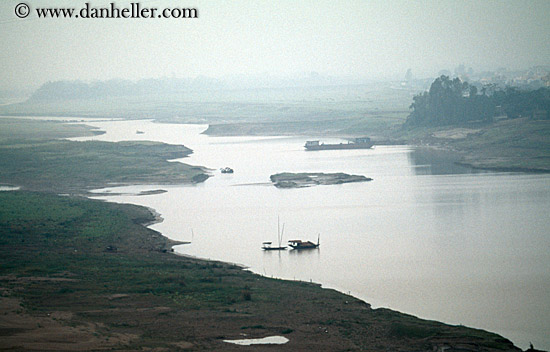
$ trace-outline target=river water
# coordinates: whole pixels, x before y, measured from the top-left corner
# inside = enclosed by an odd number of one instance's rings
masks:
[[[103,189],[114,194],[98,198],[153,207],[165,220],[150,227],[173,239],[192,243],[175,247],[177,252],[198,257],[241,264],[262,275],[315,282],[354,295],[377,307],[387,307],[428,319],[480,328],[499,333],[525,349],[531,341],[538,348],[550,349],[550,224],[548,213],[550,206],[550,175],[482,172],[458,166],[442,153],[401,146],[377,146],[371,150],[361,150],[306,152],[303,148],[306,137],[209,137],[201,134],[206,125],[157,124],[151,121],[104,121],[87,123],[108,132],[103,135],[76,140],[152,140],[184,145],[194,150],[193,155],[180,161],[211,168],[213,176],[202,184],[175,186],[134,186]],[[375,179],[370,182],[292,189],[277,189],[269,183],[269,176],[278,172],[341,172],[364,175]],[[320,240],[321,246],[318,250],[270,252],[260,250],[263,241],[277,242],[278,217],[284,229],[284,239]],[[136,196],[141,190],[165,189],[167,193]],[[226,166],[234,168],[235,174],[220,174],[219,169]]]

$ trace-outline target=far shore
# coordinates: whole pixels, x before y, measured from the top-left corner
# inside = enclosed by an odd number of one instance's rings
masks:
[[[492,124],[464,126],[451,126],[435,128],[419,128],[408,131],[397,125],[391,126],[384,130],[368,131],[357,133],[327,130],[323,132],[311,129],[285,131],[285,124],[276,125],[265,123],[250,124],[246,123],[232,123],[212,125],[203,133],[214,136],[274,136],[278,135],[293,136],[304,136],[304,143],[306,138],[351,138],[369,135],[376,145],[403,145],[444,150],[457,154],[459,157],[456,163],[478,169],[506,172],[550,173],[550,139],[550,121],[546,120],[533,121],[525,119],[501,120]]]

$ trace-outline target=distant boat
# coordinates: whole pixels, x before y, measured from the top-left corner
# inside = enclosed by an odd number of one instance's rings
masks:
[[[220,169],[221,173],[233,173],[234,171],[233,169],[229,167],[224,167],[226,168],[222,168]]]
[[[144,134],[145,132],[138,130],[137,129],[136,134]]]
[[[309,151],[324,150],[352,149],[370,149],[374,145],[370,138],[366,137],[356,138],[351,141],[347,143],[331,144],[319,143],[321,142],[317,140],[313,141],[307,141],[305,145],[305,149]]]
[[[287,247],[281,245],[283,235],[284,231],[284,225],[283,223],[282,231],[280,231],[279,218],[278,219],[278,247],[274,247],[272,246],[272,242],[263,242],[263,244],[262,249],[265,250],[269,251],[274,250],[286,250]]]
[[[296,250],[310,249],[314,249],[319,247],[320,243],[319,238],[320,240],[320,235],[318,235],[318,239],[317,244],[314,243],[310,241],[294,240],[289,240],[289,246]]]

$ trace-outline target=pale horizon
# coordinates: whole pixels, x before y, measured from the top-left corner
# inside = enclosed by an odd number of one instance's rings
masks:
[[[547,19],[550,9],[550,1],[423,1],[419,2],[401,1],[284,1],[270,2],[236,1],[188,1],[184,2],[147,0],[139,2],[142,7],[184,7],[197,9],[199,18],[171,19],[40,19],[33,12],[25,19],[16,18],[14,10],[20,0],[7,0],[0,4],[0,45],[4,49],[0,56],[0,89],[33,89],[48,81],[68,80],[99,81],[114,79],[137,80],[151,78],[193,78],[202,76],[222,79],[266,77],[288,79],[314,74],[337,79],[366,80],[400,80],[410,68],[415,78],[435,77],[441,69],[452,71],[461,63],[477,72],[494,70],[500,67],[520,70],[535,66],[550,65],[550,25]],[[50,0],[46,1],[28,0],[31,11],[38,7],[83,7],[86,1]],[[97,7],[109,6],[110,1],[87,1]],[[138,1],[115,1],[116,6],[122,8]]]

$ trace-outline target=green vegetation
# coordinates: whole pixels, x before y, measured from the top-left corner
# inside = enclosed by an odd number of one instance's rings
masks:
[[[3,147],[0,156],[0,179],[5,183],[20,185],[27,189],[38,190],[50,190],[56,192],[74,193],[87,189],[99,188],[111,184],[168,183],[179,183],[190,182],[195,175],[204,173],[202,168],[189,166],[179,163],[170,163],[165,160],[184,157],[188,151],[185,147],[148,142],[122,142],[118,143],[57,141],[20,148]]]
[[[352,297],[308,283],[275,280],[257,276],[233,265],[203,261],[172,255],[169,249],[174,243],[139,224],[153,220],[152,214],[142,207],[107,203],[80,198],[56,196],[49,194],[17,191],[0,193],[0,311],[3,317],[0,326],[3,336],[0,347],[21,350],[73,350],[84,340],[86,350],[113,349],[136,350],[162,348],[173,350],[188,348],[203,350],[224,350],[230,348],[221,340],[240,338],[243,328],[250,337],[262,337],[284,333],[291,341],[286,345],[278,346],[277,350],[364,350],[379,351],[409,349],[433,350],[442,346],[457,346],[473,343],[490,351],[517,351],[510,342],[497,335],[481,331],[422,320],[385,309],[372,310],[368,305]]]
[[[79,136],[90,136],[103,133],[96,130],[88,126],[77,124],[70,124],[54,121],[44,121],[27,119],[9,118],[0,118],[0,146],[19,147],[35,143],[43,142],[65,138],[69,138]]]
[[[177,260],[158,261],[156,254],[166,253],[174,243],[156,233],[145,229],[139,224],[155,220],[152,214],[145,208],[134,206],[124,206],[79,198],[62,197],[40,193],[20,192],[0,192],[0,236],[2,255],[0,259],[0,275],[74,278],[76,280],[56,283],[59,301],[54,301],[55,292],[51,292],[46,302],[40,297],[39,292],[22,294],[33,309],[48,310],[50,305],[61,305],[69,307],[71,298],[81,299],[84,291],[90,296],[117,293],[165,296],[179,306],[198,308],[237,300],[240,296],[241,286],[223,285],[220,280],[221,272],[230,277],[239,268],[213,263],[203,262],[186,271],[188,264]],[[213,274],[212,267],[218,269],[215,279],[204,280]]]
[[[279,188],[294,188],[307,187],[317,185],[331,185],[355,182],[361,182],[370,181],[373,179],[360,175],[351,175],[343,173],[290,173],[286,172],[275,174],[270,176],[270,179],[275,186]]]
[[[475,167],[489,169],[508,171],[529,171],[550,172],[550,120],[537,121],[523,118],[525,119],[505,120],[494,124],[489,127],[481,129],[467,138],[450,142],[452,147],[461,151],[463,156],[461,162]]]
[[[405,123],[401,129],[393,129],[389,134],[390,138],[402,143],[433,146],[458,152],[460,156],[460,163],[479,168],[506,171],[527,171],[550,172],[550,89],[545,88],[529,91],[524,91],[514,88],[497,89],[493,86],[484,86],[479,95],[477,88],[457,78],[451,80],[446,76],[441,76],[432,83],[429,91],[413,97],[412,110]]]
[[[322,118],[312,121],[303,121],[263,122],[239,122],[219,123],[211,124],[204,133],[213,136],[219,135],[224,136],[231,135],[235,136],[244,135],[289,135],[293,136],[300,135],[314,135],[337,136],[341,137],[348,136],[359,136],[367,134],[371,136],[384,136],[387,132],[388,128],[394,128],[402,124],[406,115],[405,111],[382,111],[378,112],[365,112],[364,116],[349,118],[342,118],[338,117],[330,118]]]
[[[413,102],[410,107],[412,111],[408,117],[406,123],[407,127],[424,126],[431,126],[462,125],[472,121],[483,122],[492,122],[496,112],[503,113],[509,118],[529,117],[533,119],[550,119],[550,89],[542,88],[532,91],[521,91],[515,88],[497,89],[493,87],[483,87],[480,95],[476,86],[463,82],[458,78],[451,79],[443,75],[435,80],[428,91],[413,97]],[[490,88],[490,94],[486,94],[488,89]]]
[[[464,123],[471,121],[488,121],[492,120],[495,110],[495,106],[492,100],[485,94],[478,95],[476,86],[471,86],[466,82],[462,82],[458,77],[452,80],[447,76],[443,75],[435,80],[428,91],[413,97],[413,102],[410,107],[413,110],[407,119],[407,126],[440,126]]]
[[[5,184],[18,185],[30,190],[46,190],[61,193],[76,193],[113,184],[168,183],[203,182],[207,176],[203,168],[179,163],[171,163],[166,160],[181,158],[192,152],[187,147],[150,142],[122,142],[118,143],[98,142],[77,142],[53,139],[54,137],[67,137],[90,131],[80,126],[62,124],[54,122],[4,119],[0,119],[0,181]]]
[[[540,88],[536,90],[522,90],[512,87],[507,87],[506,89],[494,91],[492,97],[496,106],[500,108],[501,112],[510,118],[518,118],[525,117],[536,120],[545,119],[550,120],[550,88]]]
[[[410,129],[403,129],[393,134],[396,139],[410,144],[428,146],[455,152],[460,163],[482,169],[505,171],[550,172],[550,120],[534,120],[523,118],[521,119],[508,119],[485,125],[468,125],[460,127],[455,126],[439,127],[418,127]]]

